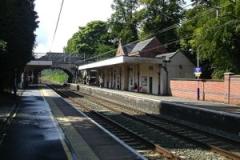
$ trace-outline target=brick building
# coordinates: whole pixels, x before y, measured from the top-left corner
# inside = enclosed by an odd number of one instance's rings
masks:
[[[107,88],[130,91],[146,93],[158,95],[167,95],[169,92],[169,80],[172,78],[193,78],[193,73],[192,73],[194,66],[181,52],[166,53],[167,51],[155,37],[143,41],[131,43],[123,46],[120,42],[115,56],[115,57],[104,60],[82,65],[78,68],[81,73],[82,81],[88,84],[92,84]],[[88,83],[89,79],[93,79],[93,83]],[[95,78],[90,78],[92,75]]]

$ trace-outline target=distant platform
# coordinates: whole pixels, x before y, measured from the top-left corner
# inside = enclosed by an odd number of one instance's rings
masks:
[[[81,92],[91,95],[125,106],[140,110],[150,114],[154,114],[164,116],[172,117],[178,120],[181,120],[199,125],[220,131],[226,132],[230,134],[235,138],[239,139],[240,135],[240,106],[232,105],[227,105],[222,103],[218,103],[202,101],[197,101],[179,98],[168,96],[158,96],[146,94],[124,91],[116,90],[85,85],[79,84],[70,84],[70,88],[77,91],[77,88]]]

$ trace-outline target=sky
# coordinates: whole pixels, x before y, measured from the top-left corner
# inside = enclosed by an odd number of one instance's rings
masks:
[[[111,5],[114,0],[65,0],[62,12],[60,22],[59,20],[59,25],[53,45],[52,44],[53,34],[55,29],[59,11],[62,0],[35,0],[35,10],[38,14],[38,21],[40,21],[39,26],[35,33],[37,35],[36,42],[36,47],[34,50],[35,53],[45,53],[50,51],[55,52],[63,52],[63,47],[66,46],[68,39],[70,39],[74,33],[78,31],[78,26],[85,26],[89,22],[93,20],[101,20],[105,21],[110,17],[112,12]]]
[[[65,0],[59,24],[54,43],[52,43],[53,36],[62,0],[35,0],[35,9],[38,14],[39,27],[35,33],[37,35],[36,42],[36,47],[34,50],[35,53],[45,53],[50,51],[53,52],[63,52],[63,47],[67,45],[67,41],[71,38],[74,33],[78,31],[79,26],[85,26],[89,22],[93,20],[101,20],[106,21],[111,16],[112,12],[111,5],[113,2],[113,0]],[[190,0],[186,0],[188,5]]]

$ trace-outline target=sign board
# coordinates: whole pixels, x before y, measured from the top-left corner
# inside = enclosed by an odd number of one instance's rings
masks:
[[[194,75],[198,78],[201,76],[202,72],[202,71],[201,67],[198,67],[194,68]]]
[[[202,72],[202,71],[201,67],[197,67],[195,68],[194,69],[194,73],[198,72]]]

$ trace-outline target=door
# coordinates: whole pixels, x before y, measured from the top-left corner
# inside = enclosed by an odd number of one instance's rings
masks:
[[[149,77],[149,93],[152,94],[152,85],[153,87],[152,82],[153,81],[152,77]]]

